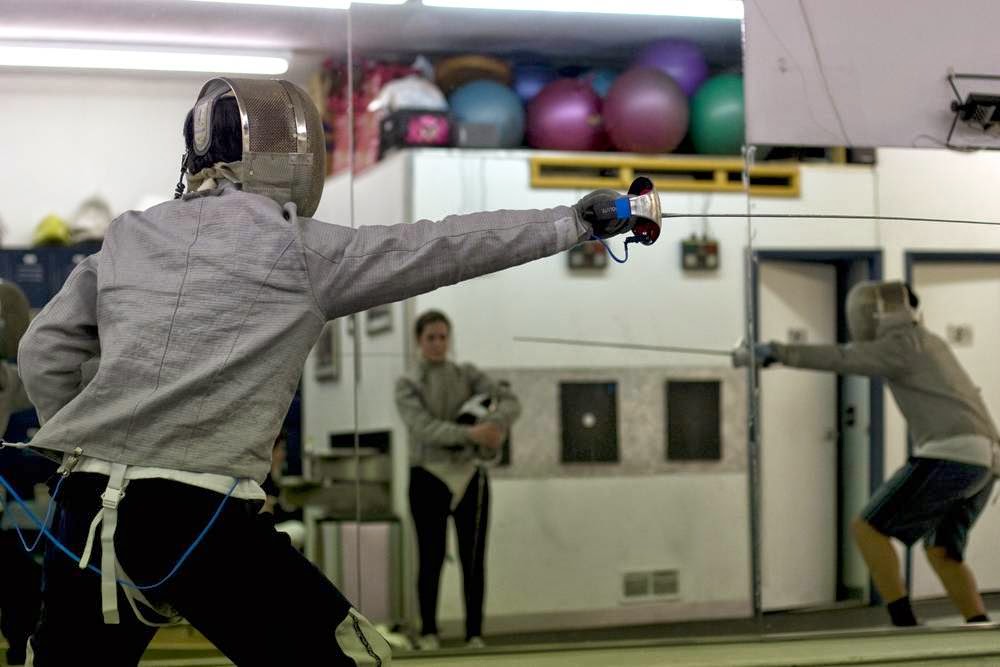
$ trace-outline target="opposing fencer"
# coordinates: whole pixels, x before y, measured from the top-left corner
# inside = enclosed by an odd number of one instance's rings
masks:
[[[907,422],[915,447],[909,460],[878,489],[852,525],[853,536],[895,626],[911,626],[917,623],[890,537],[910,546],[922,538],[928,560],[955,605],[969,623],[989,620],[973,574],[963,559],[970,531],[989,500],[997,471],[1000,436],[977,387],[945,341],[923,326],[917,295],[902,282],[863,282],[848,292],[846,314],[852,342],[847,345],[788,345],[775,342],[758,343],[754,351],[756,363],[766,367],[776,363],[789,367],[886,378],[889,389]],[[750,355],[746,346],[733,351],[736,365],[747,365]]]

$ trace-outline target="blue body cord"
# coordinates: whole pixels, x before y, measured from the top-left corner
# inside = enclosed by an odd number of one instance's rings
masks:
[[[605,240],[592,235],[591,240],[599,241],[605,248],[612,259],[616,262],[622,264],[626,263],[628,259],[628,244],[634,240],[633,238],[626,239],[625,244],[625,255],[623,259],[619,259],[612,250]]]
[[[47,511],[45,521],[40,520],[31,510],[5,477],[0,474],[0,483],[14,501],[39,529],[40,533],[34,544],[29,547],[19,527],[15,528],[22,543],[27,551],[33,551],[43,536],[49,539],[53,545],[73,560],[79,564],[81,558],[67,547],[52,533],[48,527],[62,482],[65,478],[61,476],[57,483]],[[173,577],[205,537],[220,515],[226,503],[235,490],[239,480],[235,480],[222,500],[208,523],[179,559],[167,575],[154,584],[138,585],[128,581],[116,578],[120,585],[142,591],[154,589],[161,586]],[[87,569],[101,576],[102,571],[94,565],[88,564]]]

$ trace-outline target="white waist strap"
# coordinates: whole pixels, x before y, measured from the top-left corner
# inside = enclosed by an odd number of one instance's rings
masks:
[[[115,553],[114,539],[117,527],[117,507],[125,495],[124,490],[128,483],[125,477],[127,465],[115,463],[111,465],[107,487],[101,496],[102,507],[91,522],[85,547],[79,562],[80,569],[87,569],[91,557],[97,526],[101,524],[101,592],[103,617],[106,624],[120,624],[117,593],[118,579],[131,583],[120,564]],[[150,626],[158,627],[176,624],[180,619],[171,609],[158,609],[149,602],[140,590],[123,586],[123,594],[140,622]],[[142,603],[165,618],[167,622],[152,622],[146,619],[139,609],[137,602]]]
[[[101,578],[102,610],[106,624],[118,624],[120,620],[117,602],[117,562],[114,544],[114,538],[117,525],[117,508],[124,495],[126,465],[119,463],[112,463],[108,484],[101,497],[102,501],[101,564]]]
[[[122,586],[123,593],[138,620],[145,625],[153,627],[166,627],[180,623],[183,619],[173,609],[166,605],[159,607],[152,604],[138,588],[127,586]],[[140,609],[138,603],[141,603],[165,620],[161,621],[151,621],[147,619]],[[120,580],[132,583],[121,566],[116,559],[116,565]]]

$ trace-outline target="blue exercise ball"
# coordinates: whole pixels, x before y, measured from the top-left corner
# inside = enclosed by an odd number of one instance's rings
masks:
[[[525,105],[532,99],[549,83],[557,79],[558,75],[553,67],[542,64],[520,64],[513,67],[513,88]]]
[[[495,82],[486,80],[478,80],[465,84],[454,91],[449,99],[451,112],[460,123],[464,123],[495,126],[498,131],[498,147],[516,147],[522,144],[525,126],[525,111],[520,98],[511,88]]]
[[[608,68],[595,68],[581,75],[580,78],[590,84],[599,97],[604,98],[607,94],[616,78],[621,74],[618,70]]]

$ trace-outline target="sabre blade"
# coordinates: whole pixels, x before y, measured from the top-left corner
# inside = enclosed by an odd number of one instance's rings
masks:
[[[731,218],[756,219],[760,218],[793,219],[857,220],[940,223],[1000,226],[1000,221],[942,218],[936,218],[913,216],[840,214],[776,213],[726,213],[718,214],[686,213],[661,213],[661,219],[694,218],[703,218],[707,219],[718,218]]]
[[[665,352],[730,357],[732,352],[728,350],[679,346],[666,346],[613,342],[541,337],[529,337],[515,336],[514,341],[590,347],[599,347],[617,349],[628,349],[661,352]]]

